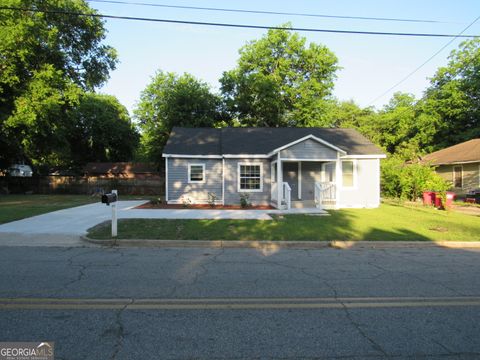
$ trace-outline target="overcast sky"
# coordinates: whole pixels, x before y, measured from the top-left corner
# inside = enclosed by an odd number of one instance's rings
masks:
[[[351,30],[421,33],[439,33],[458,34],[480,14],[480,0],[395,0],[335,0],[258,1],[182,0],[117,0],[124,1],[173,5],[333,15],[431,20],[435,22],[382,21],[277,15],[205,11],[104,3],[90,1],[90,6],[106,14],[180,20],[275,26],[290,21],[293,27]],[[238,57],[238,49],[248,41],[260,38],[267,30],[227,28],[118,20],[106,20],[108,32],[106,42],[117,49],[120,61],[108,82],[100,91],[115,95],[131,112],[139,98],[140,93],[157,70],[181,73],[188,72],[210,84],[214,90],[218,90],[218,80],[224,71],[234,68]],[[374,101],[379,96],[415,69],[451,40],[447,38],[428,38],[333,34],[300,32],[310,42],[324,44],[335,53],[342,68],[335,84],[334,95],[341,100],[353,100],[362,106],[374,105],[378,108],[386,104],[395,90],[409,92],[419,97],[428,85],[428,78],[432,76],[438,67],[446,64],[448,54],[463,40],[457,39],[425,66],[388,94]],[[468,34],[480,34],[480,20],[464,33]]]

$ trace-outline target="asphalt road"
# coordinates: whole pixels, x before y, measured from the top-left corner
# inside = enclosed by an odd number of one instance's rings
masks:
[[[180,249],[20,247],[0,247],[0,341],[55,341],[55,359],[298,359],[480,359],[480,250],[427,249],[273,250],[263,251],[251,249]]]

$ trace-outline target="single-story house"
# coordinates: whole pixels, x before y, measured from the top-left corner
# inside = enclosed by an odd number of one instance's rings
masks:
[[[171,132],[163,153],[165,159],[166,179],[166,199],[169,204],[177,204],[186,201],[199,204],[208,202],[209,193],[214,194],[217,204],[236,205],[240,204],[240,195],[247,194],[252,205],[270,205],[278,208],[287,209],[291,207],[350,208],[378,207],[380,202],[380,160],[386,154],[354,129],[310,128],[185,128],[175,127]]]
[[[436,166],[436,172],[446,180],[452,183],[452,190],[459,194],[464,194],[480,188],[480,137],[434,152],[423,157],[422,160],[432,165]]]

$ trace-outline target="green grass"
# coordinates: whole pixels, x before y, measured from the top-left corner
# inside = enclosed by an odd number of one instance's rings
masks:
[[[119,239],[150,239],[221,240],[307,240],[328,241],[333,240],[414,241],[467,241],[478,240],[480,236],[480,222],[478,217],[417,206],[408,207],[391,203],[383,204],[377,209],[354,209],[331,211],[331,216],[290,215],[276,218],[272,221],[264,220],[173,220],[151,219],[132,219],[119,221]],[[108,239],[110,235],[110,228],[108,223],[90,229],[89,236],[98,239]]]
[[[0,197],[0,224],[54,211],[101,201],[99,197],[93,197],[89,195],[5,195]],[[138,197],[126,196],[128,197],[122,196],[121,199],[132,199]]]

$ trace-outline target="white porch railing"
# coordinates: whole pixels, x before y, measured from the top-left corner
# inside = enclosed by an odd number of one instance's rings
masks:
[[[326,182],[316,182],[315,185],[314,197],[316,208],[322,208],[326,205],[334,205],[336,201],[336,186],[334,183]]]
[[[291,188],[287,182],[282,182],[281,197],[282,197],[280,201],[277,201],[278,195],[278,187],[277,182],[271,184],[271,199],[276,205],[278,209],[282,208],[283,204],[286,208],[286,209],[290,209],[291,207]]]
[[[291,188],[287,182],[283,182],[283,200],[286,206],[286,208],[288,211],[291,207]]]

